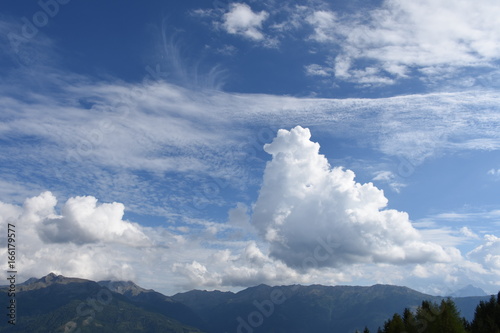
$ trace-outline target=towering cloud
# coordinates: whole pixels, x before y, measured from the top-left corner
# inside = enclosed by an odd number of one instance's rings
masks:
[[[297,268],[318,267],[335,267],[343,264],[372,262],[396,264],[451,261],[451,256],[460,256],[456,251],[446,250],[436,244],[424,241],[421,234],[412,226],[407,213],[385,208],[388,201],[382,192],[371,183],[361,184],[354,181],[355,175],[353,171],[330,166],[324,155],[319,154],[320,144],[310,141],[310,130],[298,126],[290,131],[281,129],[272,143],[264,146],[265,151],[273,156],[266,166],[262,187],[254,209],[252,222],[262,238],[270,243],[270,255],[285,262],[289,266]]]

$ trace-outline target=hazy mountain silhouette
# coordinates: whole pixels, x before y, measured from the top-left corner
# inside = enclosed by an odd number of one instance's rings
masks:
[[[481,289],[470,284],[450,294],[451,297],[464,297],[483,296],[487,296],[487,294]]]

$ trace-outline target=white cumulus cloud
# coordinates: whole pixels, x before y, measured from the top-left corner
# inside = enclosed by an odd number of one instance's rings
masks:
[[[289,131],[281,129],[272,143],[264,146],[265,151],[272,155],[272,160],[266,165],[263,182],[251,221],[260,234],[270,245],[270,255],[285,262],[289,266],[297,268],[306,268],[311,266],[334,267],[344,264],[373,262],[398,264],[434,262],[447,262],[459,255],[456,250],[446,250],[437,244],[425,241],[420,233],[412,226],[407,213],[385,208],[388,201],[382,192],[371,183],[361,184],[354,181],[355,175],[353,171],[330,166],[324,155],[319,154],[320,144],[310,141],[310,130],[298,126]]]
[[[18,254],[16,262],[18,266],[23,268],[19,278],[26,279],[34,276],[39,277],[50,272],[72,276],[94,279],[135,279],[137,268],[137,258],[144,258],[136,254],[144,247],[151,247],[153,243],[145,233],[146,228],[122,219],[124,207],[119,203],[97,204],[95,197],[75,197],[68,199],[61,209],[61,215],[57,214],[57,199],[51,192],[47,191],[37,196],[27,198],[22,206],[13,205],[0,202],[0,228],[6,233],[7,223],[13,224],[16,234],[16,245],[23,249]],[[5,249],[0,252],[5,252],[6,245],[1,247]]]
[[[490,269],[498,274],[500,273],[500,238],[493,235],[485,235],[483,244],[480,245],[470,252],[468,253],[468,257],[480,263],[485,267]]]
[[[254,40],[263,40],[264,36],[261,31],[262,23],[268,18],[269,14],[264,11],[257,13],[253,12],[251,8],[247,4],[241,3],[236,3],[231,5],[230,11],[224,14],[223,21],[223,27],[228,33],[233,34],[241,35]]]
[[[113,242],[122,242],[134,246],[143,246],[149,243],[147,236],[141,231],[139,226],[123,220],[125,206],[120,203],[111,203],[97,204],[97,199],[91,196],[85,196],[83,197],[75,197],[68,199],[62,209],[62,215],[58,216],[50,215],[41,220],[37,227],[40,236],[42,240],[48,243],[59,243],[72,242],[78,244],[91,243],[100,241]],[[29,199],[27,202],[44,197],[47,209],[53,210],[56,203],[56,199],[49,191],[36,198]]]
[[[378,8],[351,15],[341,15],[333,11],[323,10],[316,10],[304,20],[314,29],[309,39],[322,43],[329,43],[335,45],[334,49],[341,51],[335,56],[338,69],[336,76],[342,79],[363,83],[393,84],[397,78],[406,77],[411,70],[417,68],[422,74],[437,77],[446,73],[451,73],[453,69],[466,66],[477,67],[494,65],[494,61],[499,58],[500,24],[497,18],[500,13],[500,3],[494,0],[481,0],[477,2],[463,1],[458,3],[450,0],[423,1],[385,0]],[[371,65],[365,68],[357,68],[353,63],[368,60]]]

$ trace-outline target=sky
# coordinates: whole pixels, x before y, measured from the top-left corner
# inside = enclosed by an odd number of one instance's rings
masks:
[[[42,0],[37,2],[3,1],[0,5],[0,216],[2,257],[6,258],[7,224],[16,225],[17,268],[20,281],[53,273],[96,280],[130,280],[169,295],[192,289],[235,291],[260,284],[277,285],[301,284],[352,285],[395,284],[435,295],[446,295],[471,283],[491,294],[500,291],[500,17],[500,3],[495,0],[461,1],[274,0],[120,1]]]

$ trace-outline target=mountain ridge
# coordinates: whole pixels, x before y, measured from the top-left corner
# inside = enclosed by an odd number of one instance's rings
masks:
[[[229,291],[198,289],[194,289],[183,292],[179,292],[170,296],[161,294],[171,298],[177,295],[194,292],[233,294],[237,294],[243,291],[256,288],[271,288],[284,287],[297,289],[301,287],[315,288],[316,287],[341,288],[384,288],[386,287],[406,289],[410,291],[415,292],[432,297],[439,297],[443,298],[450,297],[476,297],[491,296],[481,289],[470,284],[455,291],[445,296],[433,295],[418,291],[409,287],[389,284],[376,284],[368,286],[354,285],[325,285],[319,284],[303,285],[299,284],[287,285],[276,285],[258,284],[260,285],[251,286],[237,292]],[[51,272],[40,278],[32,277],[23,282],[18,284],[18,291],[31,290],[26,287],[33,284],[35,288],[42,288],[48,285],[55,283],[65,284],[75,282],[95,282],[102,286],[106,287],[111,291],[117,292],[121,294],[128,292],[135,294],[142,292],[159,292],[153,289],[146,289],[141,287],[131,280],[126,281],[122,280],[105,280],[95,281],[88,279],[73,277],[68,277]],[[460,291],[469,291],[474,290],[478,294],[468,295],[461,295]],[[0,285],[0,288],[6,287],[6,285]]]
[[[149,311],[138,302],[122,294],[112,291],[96,282],[91,280],[76,278],[69,278],[51,273],[39,279],[31,278],[20,284],[16,292],[15,300],[18,309],[16,325],[12,326],[5,321],[0,321],[0,331],[45,333],[52,332],[86,332],[135,332],[202,333],[203,331],[180,321],[167,314],[154,311]],[[187,308],[179,303],[173,303],[169,309],[181,308],[183,312]],[[0,294],[6,294],[8,289],[0,287]],[[125,283],[129,286],[133,285]]]
[[[118,323],[125,322],[125,328],[121,327],[119,332],[140,332],[148,327],[151,332],[162,331],[166,332],[170,331],[219,333],[240,331],[257,333],[278,332],[300,333],[304,332],[353,332],[357,329],[362,331],[365,326],[374,331],[395,313],[401,312],[405,308],[415,308],[424,300],[438,302],[446,297],[424,294],[407,287],[382,284],[370,286],[357,286],[293,285],[271,286],[262,284],[244,289],[237,292],[221,291],[192,290],[167,296],[152,289],[145,289],[131,281],[116,281],[106,280],[97,282],[78,278],[70,278],[51,273],[39,279],[31,278],[19,285],[18,294],[19,305],[29,300],[33,304],[27,307],[28,316],[24,319],[32,332],[37,332],[35,322],[41,327],[48,327],[54,323],[48,323],[46,318],[61,318],[57,328],[46,332],[60,332],[61,325],[71,322],[83,325],[82,317],[75,317],[75,308],[87,300],[94,298],[100,293],[111,295],[109,304],[98,304],[103,312],[96,312],[90,324],[93,332],[100,332],[98,325],[111,325],[116,330]],[[458,297],[453,299],[464,316],[470,320],[479,301],[488,299],[488,297]],[[122,313],[140,313],[143,323],[134,323],[134,317],[126,316]],[[50,305],[43,304],[48,296],[52,300]]]

